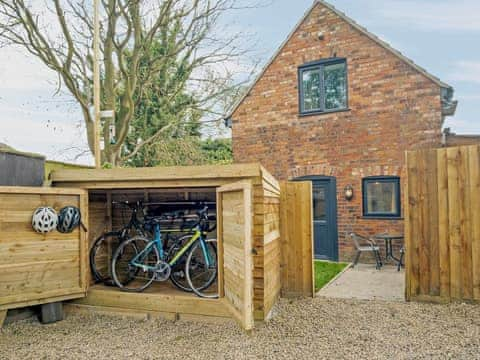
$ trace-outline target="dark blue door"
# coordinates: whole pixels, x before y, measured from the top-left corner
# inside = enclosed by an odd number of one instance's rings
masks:
[[[314,233],[314,248],[315,258],[325,260],[338,261],[338,241],[337,218],[336,187],[336,182],[334,177],[321,177],[305,177],[297,180],[312,180],[313,223]]]

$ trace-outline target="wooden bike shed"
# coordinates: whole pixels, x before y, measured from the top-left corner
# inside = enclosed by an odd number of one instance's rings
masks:
[[[218,283],[220,296],[218,300],[204,299],[178,292],[170,293],[160,290],[154,293],[129,294],[110,289],[91,287],[86,298],[79,301],[80,305],[116,308],[132,311],[141,310],[187,316],[200,315],[227,317],[234,317],[247,329],[252,329],[254,319],[262,320],[267,317],[280,294],[281,285],[280,272],[280,185],[264,168],[257,164],[243,164],[223,166],[203,166],[98,170],[93,169],[81,170],[62,170],[54,172],[51,177],[53,187],[71,187],[84,189],[93,195],[96,191],[104,191],[108,194],[119,190],[125,193],[138,191],[143,194],[158,193],[194,194],[199,191],[205,193],[213,191],[216,199],[219,248],[219,276]],[[98,209],[91,201],[89,207],[90,218],[89,229],[95,229],[94,222],[99,220]],[[96,234],[91,233],[89,237],[92,242]]]
[[[48,243],[51,252],[72,256],[71,263],[61,259],[70,271],[55,275],[46,266],[44,273],[53,279],[46,290],[36,288],[37,297],[22,293],[22,283],[16,280],[30,277],[28,273],[19,268],[13,280],[0,273],[0,288],[14,283],[19,292],[6,297],[0,294],[0,310],[40,303],[78,298],[69,303],[68,308],[77,311],[92,311],[160,315],[175,319],[212,317],[237,320],[244,329],[253,329],[255,320],[267,320],[279,296],[313,296],[312,205],[310,183],[280,183],[259,164],[235,164],[223,166],[205,166],[107,169],[65,169],[51,173],[51,187],[37,188],[34,202],[30,200],[34,191],[23,188],[3,188],[11,206],[19,199],[26,208],[21,208],[22,216],[5,211],[0,223],[0,228],[5,229],[14,221],[21,221],[22,232],[13,235],[5,251],[16,254],[21,239],[39,239],[39,246],[26,245],[27,256],[41,261],[42,255],[38,246],[44,248],[44,241],[62,239],[62,235],[55,233],[44,235],[35,234],[29,224],[35,206],[50,205],[58,208],[64,204],[80,204],[88,232],[78,230],[71,237],[71,252],[64,254],[61,241]],[[164,283],[158,284],[141,293],[122,292],[116,288],[92,283],[90,278],[88,250],[94,240],[102,233],[119,225],[122,219],[116,210],[111,208],[112,199],[147,200],[207,199],[216,203],[219,272],[218,281],[219,299],[206,299],[176,290]],[[17,261],[11,257],[0,264],[7,269]],[[78,284],[73,295],[71,285]],[[58,282],[55,276],[63,277]]]

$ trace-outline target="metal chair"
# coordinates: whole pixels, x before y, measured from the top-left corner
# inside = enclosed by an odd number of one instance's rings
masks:
[[[404,266],[403,262],[405,255],[405,248],[403,245],[400,250],[400,254],[401,254],[399,261],[397,265],[397,271],[400,271],[402,266]]]
[[[376,269],[379,270],[383,265],[382,261],[380,256],[379,247],[373,239],[362,236],[353,232],[349,235],[353,242],[356,250],[356,254],[354,259],[353,266],[357,265],[360,255],[365,252],[373,252],[376,262]]]

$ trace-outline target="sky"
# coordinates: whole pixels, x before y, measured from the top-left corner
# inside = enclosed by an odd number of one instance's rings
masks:
[[[456,115],[447,119],[444,125],[457,133],[480,133],[480,116],[477,108],[480,100],[480,0],[333,0],[329,2],[434,75],[455,88],[455,97],[459,102]],[[50,159],[88,164],[92,163],[91,155],[83,153],[86,149],[86,138],[80,113],[75,103],[66,94],[56,94],[56,77],[38,61],[19,49],[11,48],[0,48],[0,141],[20,150],[45,154]],[[256,39],[255,49],[261,64],[268,60],[312,3],[312,0],[261,0],[269,3],[259,8],[239,10],[223,20],[234,30],[246,31]]]

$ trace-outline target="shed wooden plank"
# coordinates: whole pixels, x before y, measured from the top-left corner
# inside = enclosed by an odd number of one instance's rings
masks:
[[[424,294],[430,294],[430,257],[429,253],[430,247],[429,243],[430,241],[429,210],[427,179],[428,175],[426,171],[428,167],[426,156],[426,152],[422,151],[417,159],[418,175],[418,179],[417,177],[419,191],[417,200],[419,204],[419,210],[418,214],[419,220],[419,280],[420,293]]]
[[[460,235],[462,247],[461,253],[462,261],[462,298],[466,300],[473,300],[473,289],[472,276],[473,272],[472,267],[472,219],[473,213],[471,213],[471,199],[469,195],[470,182],[469,171],[468,147],[460,147],[460,156],[461,162],[459,165],[458,189],[460,202],[460,223],[461,227],[460,231]]]
[[[39,194],[44,195],[42,194],[61,195],[84,195],[85,191],[79,188],[63,188],[41,187],[20,187],[0,186],[0,193],[9,194]]]
[[[461,162],[459,148],[447,148],[448,168],[448,181],[449,185],[448,189],[449,211],[450,263],[450,294],[453,299],[462,299],[462,263],[461,258],[462,254],[461,227],[461,221],[462,217],[461,212],[463,207],[460,203],[461,200],[459,196],[458,185],[459,187],[459,169]]]
[[[419,294],[419,240],[421,229],[421,223],[419,220],[419,210],[420,208],[418,180],[419,175],[417,165],[417,159],[419,155],[415,152],[407,152],[408,182],[408,213],[409,231],[406,237],[407,261],[407,267],[406,267],[409,291],[408,291],[411,297],[415,296]]]
[[[439,256],[440,282],[440,296],[447,298],[450,296],[450,273],[449,234],[449,221],[448,210],[449,206],[448,199],[448,190],[447,153],[446,149],[439,149],[437,152],[437,173],[438,179],[437,183],[438,201],[437,213],[438,215],[438,234]]]
[[[412,297],[411,290],[411,279],[410,270],[411,266],[410,263],[411,251],[410,247],[411,241],[411,234],[410,211],[410,192],[411,190],[409,186],[409,174],[408,169],[409,159],[408,152],[405,152],[405,162],[407,170],[406,174],[405,187],[405,191],[403,195],[404,211],[405,221],[404,226],[404,230],[405,240],[404,247],[406,252],[404,261],[405,265],[405,288],[404,292],[406,301],[410,301]]]
[[[51,179],[53,183],[80,182],[100,182],[104,181],[109,182],[114,181],[118,182],[125,181],[149,181],[199,179],[231,178],[254,177],[261,177],[261,170],[259,164],[233,164],[229,165],[221,165],[184,166],[166,167],[135,168],[95,169],[85,169],[73,170],[63,169],[52,172]]]
[[[469,191],[467,195],[470,200],[471,234],[472,266],[472,275],[473,299],[478,301],[480,298],[480,146],[473,146],[468,147],[469,159]]]
[[[222,301],[215,299],[205,299],[175,291],[165,291],[162,289],[156,292],[130,293],[126,292],[122,292],[114,288],[108,288],[101,286],[95,286],[90,289],[86,298],[77,300],[76,303],[94,306],[114,307],[119,308],[137,310],[155,311],[218,316],[229,317],[229,313],[223,305]]]
[[[10,299],[8,299],[8,303],[0,306],[0,310],[11,309],[37,305],[45,303],[54,302],[59,302],[69,300],[82,298],[86,295],[84,291],[78,287],[70,289],[58,289],[47,291],[40,293],[35,293],[25,292],[20,295],[16,295]]]
[[[428,150],[426,154],[426,172],[425,177],[426,181],[427,193],[426,221],[425,225],[428,230],[428,244],[429,248],[427,250],[429,254],[427,255],[429,262],[429,293],[434,296],[440,296],[440,265],[439,242],[439,229],[438,206],[438,180],[437,157],[437,150]]]
[[[167,189],[217,187],[251,178],[253,182],[261,182],[260,178],[250,177],[240,177],[234,178],[220,177],[222,178],[200,179],[194,179],[150,180],[135,180],[89,181],[85,180],[81,181],[59,181],[52,184],[57,187],[72,187],[93,190],[120,189],[124,190],[144,189],[148,188],[155,189]]]

